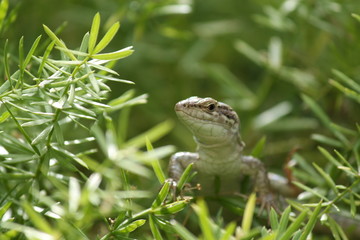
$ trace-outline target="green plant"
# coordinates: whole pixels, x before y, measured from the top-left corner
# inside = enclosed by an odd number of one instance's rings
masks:
[[[123,168],[145,177],[150,173],[140,164],[156,156],[169,153],[169,148],[156,151],[148,156],[137,151],[134,141],[130,148],[117,149],[117,139],[111,139],[112,120],[109,114],[120,109],[146,102],[146,95],[133,98],[134,92],[130,91],[107,103],[107,97],[110,91],[107,82],[112,81],[129,84],[133,82],[117,78],[117,73],[111,68],[117,60],[131,55],[133,51],[130,47],[107,53],[100,53],[111,41],[119,28],[119,23],[113,24],[99,42],[100,14],[95,14],[90,32],[85,35],[78,50],[71,50],[44,24],[44,28],[50,40],[44,42],[46,49],[42,55],[35,54],[39,48],[41,36],[36,39],[28,53],[24,53],[22,37],[19,44],[19,69],[14,71],[9,61],[7,41],[4,50],[4,66],[7,80],[0,87],[0,119],[1,127],[0,136],[1,155],[0,170],[1,192],[0,205],[0,216],[5,220],[0,223],[3,239],[22,238],[20,232],[30,239],[83,238],[96,227],[96,222],[104,222],[106,215],[113,216],[112,207],[119,208],[122,213],[131,208],[129,201],[122,194],[133,196],[143,196],[146,192],[130,190]],[[105,136],[100,129],[103,121],[110,128]],[[91,159],[92,155],[105,156],[105,160],[98,162]],[[95,146],[96,140],[100,146],[102,153]],[[131,150],[136,151],[129,155],[124,153]],[[161,134],[157,131],[149,136]],[[65,135],[69,130],[75,133]],[[110,164],[117,166],[114,170]],[[101,184],[107,191],[99,187]],[[56,49],[61,54],[55,54]],[[99,208],[103,210],[92,211]]]

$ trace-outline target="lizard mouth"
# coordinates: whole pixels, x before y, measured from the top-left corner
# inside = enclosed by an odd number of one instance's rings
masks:
[[[206,113],[205,112],[197,113],[189,112],[184,110],[182,106],[175,106],[175,108],[176,114],[180,117],[178,118],[187,125],[193,125],[194,123],[201,124],[212,124],[212,125],[227,129],[231,129],[231,126],[227,124],[220,120],[218,122],[216,118],[211,119],[204,116],[198,116],[199,114],[201,115],[208,114],[214,117],[212,114]]]

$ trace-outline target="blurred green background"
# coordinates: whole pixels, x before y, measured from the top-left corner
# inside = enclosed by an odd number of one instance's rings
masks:
[[[110,124],[110,118],[100,117],[91,136],[96,136],[98,141],[83,148],[97,151],[91,157],[83,155],[91,165],[91,170],[79,171],[71,163],[69,168],[53,168],[65,176],[71,176],[70,180],[64,182],[64,188],[51,184],[46,185],[47,178],[34,178],[34,187],[30,190],[23,184],[21,190],[13,192],[13,182],[4,180],[6,192],[3,202],[9,195],[16,216],[22,221],[25,215],[19,210],[18,196],[23,196],[32,203],[33,192],[48,188],[50,199],[60,199],[66,208],[69,197],[61,191],[81,192],[74,188],[78,181],[85,185],[82,197],[87,200],[86,184],[92,176],[104,177],[98,193],[107,209],[100,209],[98,205],[85,200],[79,211],[65,213],[64,219],[70,223],[83,211],[87,213],[73,225],[87,234],[97,226],[98,221],[102,228],[92,235],[103,235],[113,231],[104,228],[115,218],[126,221],[122,198],[128,201],[124,192],[134,193],[135,213],[150,206],[161,186],[154,174],[146,178],[142,175],[150,166],[137,162],[143,156],[136,150],[139,145],[145,151],[143,133],[157,125],[165,122],[174,127],[168,134],[158,141],[152,141],[155,149],[165,145],[174,145],[180,151],[192,151],[196,148],[191,135],[176,118],[173,108],[176,102],[194,95],[202,97],[209,96],[232,106],[240,116],[242,138],[247,143],[246,154],[250,153],[259,141],[266,139],[265,148],[260,157],[272,171],[282,172],[281,168],[290,152],[298,147],[299,154],[294,157],[299,167],[294,168],[294,174],[305,186],[314,187],[316,193],[330,181],[327,173],[336,179],[329,186],[335,188],[335,182],[347,187],[358,178],[359,151],[360,147],[359,135],[360,71],[358,57],[360,50],[360,11],[360,0],[256,0],[250,1],[220,0],[153,0],[11,0],[7,17],[3,11],[6,7],[0,5],[0,56],[4,55],[3,47],[8,39],[10,72],[15,72],[19,64],[18,43],[23,35],[26,53],[36,38],[42,33],[44,42],[48,37],[44,32],[43,24],[54,30],[70,49],[77,49],[84,35],[90,28],[95,13],[101,13],[101,31],[103,35],[113,23],[120,21],[121,27],[117,35],[104,52],[109,52],[133,45],[136,53],[118,62],[114,68],[122,78],[134,81],[135,85],[111,83],[111,98],[116,98],[133,88],[137,95],[148,94],[148,103],[125,108],[112,115],[115,127]],[[109,133],[113,130],[129,139],[138,136],[134,141],[124,141],[123,136],[116,138],[120,160],[129,160],[122,166],[111,159],[106,159],[101,151],[111,149]],[[345,205],[355,213],[358,206],[358,189],[351,185],[346,191],[353,193],[357,198],[344,199]],[[81,139],[83,133],[76,127],[64,130],[65,140]],[[70,236],[77,236],[81,231],[70,229],[61,221],[53,224]],[[166,123],[158,128],[157,137],[168,130]],[[24,166],[32,169],[36,165],[19,162],[19,174]],[[339,196],[324,187],[331,201]],[[332,153],[344,166],[341,173]],[[315,161],[320,167],[320,175],[312,168]],[[168,155],[172,148],[164,148],[161,156]],[[356,164],[351,173],[347,172],[349,164]],[[162,160],[162,166],[166,170],[168,158]],[[73,153],[82,152],[76,144]],[[4,69],[0,69],[0,76],[6,76]],[[34,204],[43,197],[39,193]],[[103,142],[99,148],[91,146]],[[135,174],[127,174],[131,167]],[[42,55],[44,49],[37,49]],[[120,202],[115,196],[121,196]]]
[[[160,0],[153,1],[145,0],[65,0],[61,1],[49,0],[11,0],[9,9],[16,9],[10,29],[3,28],[1,34],[1,42],[8,38],[10,42],[18,42],[21,36],[25,36],[25,45],[28,49],[35,38],[43,32],[42,23],[54,29],[67,22],[60,35],[71,49],[78,46],[95,13],[100,11],[105,29],[117,21],[121,21],[121,29],[109,50],[117,49],[130,45],[134,46],[135,52],[132,56],[119,63],[115,68],[122,78],[134,81],[137,85],[112,84],[112,97],[117,97],[127,90],[135,88],[138,94],[149,93],[148,104],[134,107],[130,115],[131,120],[128,131],[129,137],[134,136],[167,119],[172,119],[176,126],[170,135],[154,145],[174,144],[180,150],[191,150],[195,147],[190,134],[176,119],[172,108],[177,101],[195,95],[203,97],[209,96],[229,104],[240,114],[243,138],[248,145],[247,152],[264,135],[267,139],[265,153],[267,164],[271,166],[282,163],[288,153],[295,147],[300,147],[303,155],[314,158],[314,149],[317,143],[308,137],[313,133],[327,133],[302,101],[301,95],[305,94],[314,98],[333,120],[343,126],[352,128],[354,120],[359,119],[360,110],[328,83],[329,79],[334,77],[333,68],[338,70],[357,80],[359,75],[358,53],[360,49],[360,23],[350,14],[360,12],[359,0],[340,1],[330,0],[302,1],[298,0],[257,0],[249,1],[227,0],[222,1]]]

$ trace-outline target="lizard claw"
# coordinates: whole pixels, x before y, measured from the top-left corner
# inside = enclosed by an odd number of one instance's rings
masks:
[[[173,201],[175,201],[178,194],[177,193],[177,181],[173,180],[175,179],[169,178],[165,180],[165,182],[169,182],[170,184],[170,189],[171,195],[173,199]]]
[[[194,187],[189,183],[184,184],[184,185],[181,190],[180,188],[179,190],[178,186],[178,182],[175,180],[171,178],[169,178],[164,181],[171,183],[170,184],[170,188],[171,194],[173,198],[174,202],[178,196],[182,199],[184,199],[183,193],[186,192],[190,192],[195,189],[196,190],[200,190],[201,188],[200,184],[198,184]]]
[[[279,214],[281,214],[281,211],[278,206],[278,201],[275,196],[272,193],[268,192],[270,193],[262,194],[260,195],[259,200],[261,204],[259,214],[263,214],[262,213],[264,210],[265,209],[269,215],[271,208],[272,208]]]

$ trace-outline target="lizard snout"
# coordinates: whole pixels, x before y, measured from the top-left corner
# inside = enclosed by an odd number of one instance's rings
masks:
[[[179,111],[181,109],[181,105],[179,101],[177,104],[176,102],[174,109],[176,110],[174,111]]]

